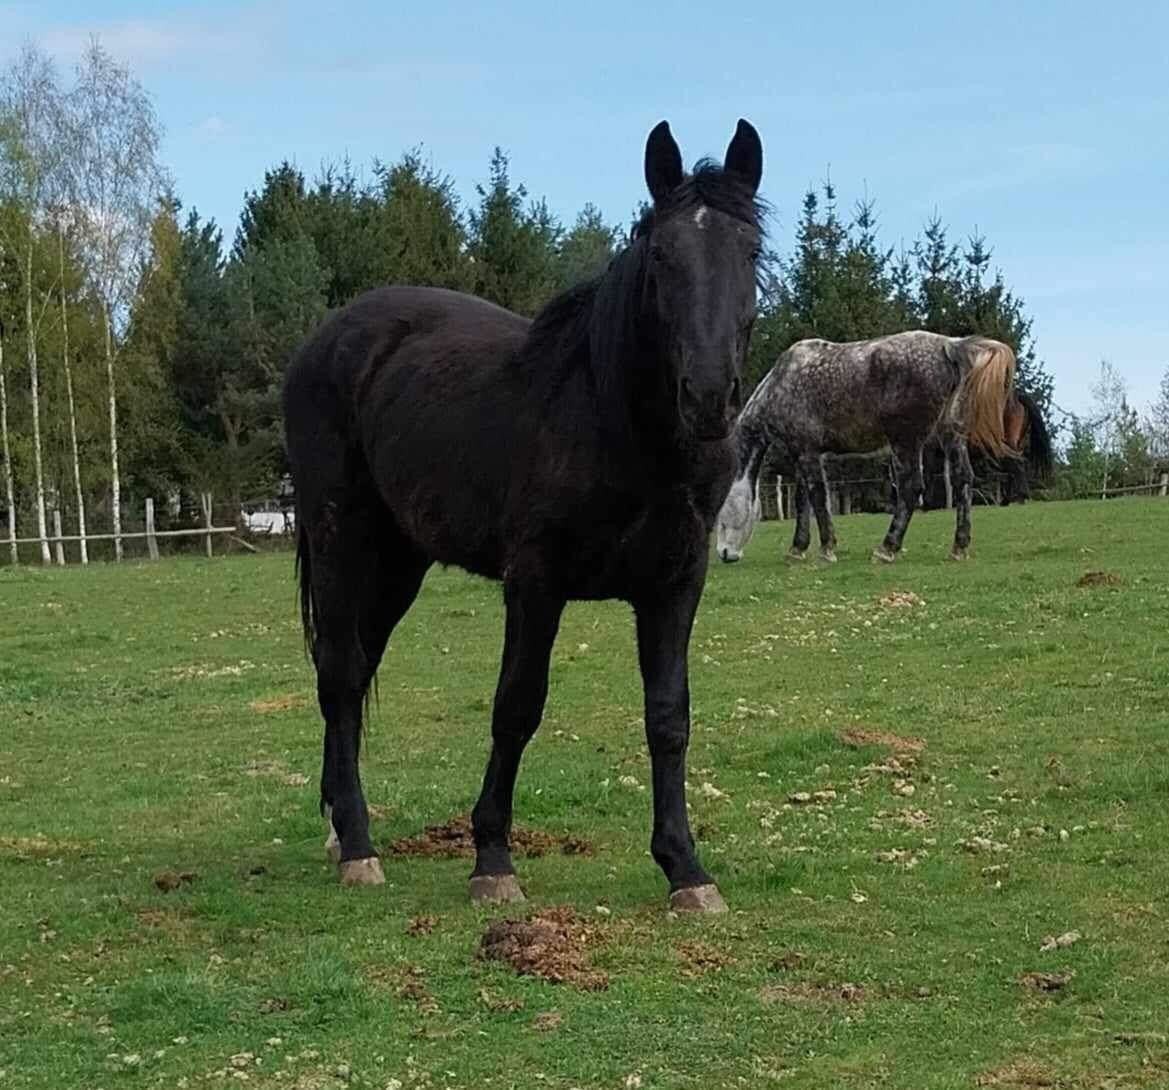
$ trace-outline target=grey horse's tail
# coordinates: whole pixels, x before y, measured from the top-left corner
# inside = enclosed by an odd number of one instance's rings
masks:
[[[1016,359],[1010,347],[1000,342],[986,338],[972,338],[962,346],[969,360],[969,369],[963,381],[960,393],[962,422],[968,440],[996,458],[1015,458],[1019,455],[1008,444],[1005,432],[1005,412],[1014,394]]]

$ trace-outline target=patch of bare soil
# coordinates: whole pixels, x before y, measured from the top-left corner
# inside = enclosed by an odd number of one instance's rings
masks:
[[[435,928],[438,922],[437,917],[430,915],[420,915],[412,918],[406,929],[408,935],[418,937],[430,934]]]
[[[1085,573],[1077,580],[1076,587],[1116,586],[1121,585],[1122,579],[1115,573],[1103,571],[1090,571]]]
[[[39,834],[32,837],[0,837],[0,858],[11,858],[22,860],[53,858],[69,854],[77,854],[85,852],[85,845],[79,842],[48,838]]]
[[[895,591],[880,596],[877,600],[880,605],[889,608],[908,608],[925,604],[924,600],[912,591]]]
[[[521,920],[499,920],[492,923],[482,937],[477,957],[506,962],[519,974],[535,976],[553,983],[567,983],[586,991],[605,990],[610,982],[606,973],[590,968],[587,947],[595,936],[595,930],[581,920],[570,906],[558,906],[536,912]]]
[[[298,709],[307,705],[305,696],[293,694],[285,694],[265,700],[257,700],[250,702],[249,707],[251,711],[260,714],[268,714]]]
[[[296,787],[306,786],[309,782],[309,777],[303,773],[291,771],[280,761],[274,760],[261,760],[249,762],[242,770],[244,775],[255,778],[271,778],[287,786]]]
[[[154,875],[154,884],[161,892],[171,892],[180,888],[184,885],[194,882],[197,877],[196,872],[190,871],[179,872],[171,870],[166,870]]]
[[[437,1014],[440,1010],[438,1003],[427,987],[422,969],[415,966],[408,966],[401,976],[401,981],[397,989],[398,996],[416,1004],[420,1012],[426,1014]]]
[[[864,727],[854,727],[842,731],[837,738],[845,745],[856,749],[874,746],[882,746],[891,749],[896,753],[917,753],[925,748],[925,742],[919,738],[905,737],[882,730]]]
[[[484,988],[479,990],[479,1000],[488,1010],[497,1013],[513,1013],[522,1009],[524,1005],[522,998],[502,996],[488,989]]]
[[[765,985],[760,991],[760,997],[766,1002],[815,1003],[859,1003],[868,998],[868,992],[864,987],[850,982],[838,983],[820,983],[796,982],[791,983]]]
[[[416,857],[473,857],[475,852],[470,815],[459,815],[442,824],[428,826],[417,836],[397,839],[389,844],[389,851],[393,854]],[[530,857],[538,857],[556,852],[567,855],[593,855],[593,845],[585,839],[569,835],[559,836],[538,830],[517,826],[512,829],[511,844],[513,852]]]
[[[180,908],[167,908],[145,908],[137,910],[133,914],[140,928],[151,931],[164,932],[168,937],[186,938],[193,929],[193,919]]]
[[[709,943],[699,942],[687,942],[679,945],[675,952],[681,964],[681,971],[684,976],[696,976],[713,971],[718,971],[734,963],[734,958],[728,953]]]
[[[1058,1081],[1042,1066],[1029,1059],[1010,1063],[979,1075],[975,1080],[975,1084],[980,1087],[1013,1087],[1034,1088],[1055,1087],[1059,1085]]]
[[[559,1011],[555,1010],[538,1013],[533,1019],[531,1025],[533,1030],[540,1032],[550,1032],[556,1030],[562,1024],[563,1018]]]
[[[1073,970],[1058,972],[1052,972],[1032,971],[1021,974],[1017,982],[1026,989],[1050,993],[1059,991],[1066,987],[1075,975]]]

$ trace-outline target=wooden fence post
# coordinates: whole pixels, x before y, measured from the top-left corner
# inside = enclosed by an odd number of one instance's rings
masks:
[[[777,519],[780,521],[784,520],[783,483],[782,475],[777,475],[776,480]]]
[[[206,554],[209,559],[213,556],[212,545],[213,536],[211,532],[212,524],[212,496],[210,492],[204,492],[200,495],[206,530]]]
[[[948,451],[943,454],[943,475],[945,495],[945,505],[946,509],[952,509],[954,505],[953,488],[952,482],[950,461]]]
[[[1160,483],[1160,487],[1159,496],[1164,497],[1169,496],[1169,471],[1161,474]]]
[[[149,559],[156,561],[159,559],[159,550],[156,536],[155,523],[154,503],[153,498],[147,497],[145,503],[145,525],[146,539]]]
[[[851,514],[852,510],[852,491],[848,488],[844,488],[841,493],[842,501],[842,506],[841,513],[845,515]]]
[[[56,563],[60,566],[64,566],[66,563],[62,538],[63,534],[60,508],[55,505],[52,512],[52,517],[54,536],[54,540]]]

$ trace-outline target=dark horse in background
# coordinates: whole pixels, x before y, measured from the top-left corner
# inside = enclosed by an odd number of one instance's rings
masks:
[[[940,438],[953,468],[957,511],[952,557],[964,560],[969,546],[973,476],[967,444],[971,442],[997,459],[1018,460],[1006,434],[1007,412],[1014,401],[1015,356],[1006,344],[979,336],[955,338],[924,331],[911,331],[858,342],[800,341],[784,352],[753,393],[736,424],[739,470],[718,518],[717,552],[725,562],[738,561],[759,515],[758,481],[765,453],[774,443],[797,468],[796,527],[790,555],[802,560],[810,543],[809,513],[815,510],[823,560],[835,561],[836,534],[828,507],[823,455],[871,452],[891,448],[897,501],[889,529],[872,556],[883,563],[896,560],[912,514],[923,492],[922,451],[931,436]]]
[[[393,286],[368,292],[329,318],[291,364],[284,391],[285,432],[296,492],[300,588],[325,729],[321,799],[343,884],[377,884],[385,880],[372,843],[358,767],[363,701],[391,632],[411,605],[431,564],[453,565],[502,582],[506,614],[502,662],[491,722],[492,748],[472,820],[476,854],[470,893],[481,901],[521,899],[510,852],[513,792],[522,753],[540,723],[547,690],[550,655],[563,609],[570,599],[621,599],[634,608],[653,788],[652,853],[668,879],[674,908],[718,911],[726,906],[697,858],[685,802],[685,760],[689,737],[688,644],[706,573],[711,529],[736,467],[731,427],[741,401],[740,374],[755,313],[762,212],[756,196],[762,170],[762,146],[754,127],[740,120],[722,166],[704,160],[685,175],[680,151],[665,121],[649,133],[644,172],[653,203],[604,274],[557,297],[532,321],[470,296],[439,289]]]
[[[1004,428],[1006,442],[1022,457],[1004,460],[1003,467],[1006,471],[1006,480],[1002,500],[1004,506],[1014,502],[1024,502],[1030,498],[1030,479],[1044,480],[1050,477],[1054,464],[1054,456],[1050,434],[1039,405],[1029,394],[1016,388],[1014,400],[1007,407]]]

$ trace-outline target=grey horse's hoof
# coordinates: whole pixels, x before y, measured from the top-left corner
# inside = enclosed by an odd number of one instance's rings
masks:
[[[669,904],[672,911],[681,912],[723,913],[728,912],[728,907],[715,884],[710,883],[698,886],[683,888],[670,893]]]
[[[872,554],[872,559],[876,562],[891,564],[895,562],[896,558],[896,554],[888,551],[883,547],[877,547]]]
[[[470,894],[472,902],[492,904],[497,903],[522,902],[525,898],[515,874],[473,876],[470,880]]]
[[[385,878],[379,859],[375,856],[361,859],[347,860],[338,864],[340,880],[342,886],[379,886],[384,884]]]
[[[967,549],[963,547],[955,547],[951,550],[950,558],[956,561],[962,561],[969,558],[969,554]]]
[[[806,559],[806,551],[797,549],[793,546],[787,553],[787,559],[795,561],[802,561]]]
[[[830,548],[822,548],[820,551],[820,559],[827,563],[836,563],[838,558],[834,550]]]

